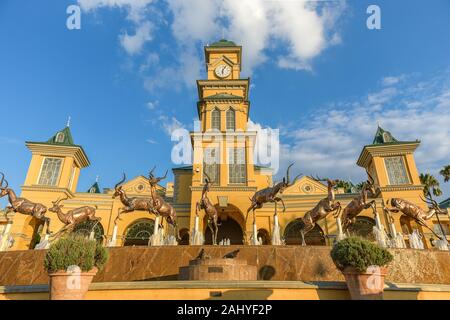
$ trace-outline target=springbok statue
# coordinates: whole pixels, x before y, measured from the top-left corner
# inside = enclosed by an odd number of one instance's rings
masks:
[[[400,212],[403,214],[401,218],[407,222],[414,221],[421,226],[429,230],[437,237],[442,240],[441,236],[436,234],[427,224],[426,221],[432,218],[440,210],[438,204],[434,205],[433,201],[430,195],[426,197],[429,201],[428,202],[422,198],[422,200],[428,204],[431,204],[433,207],[427,211],[424,210],[415,204],[403,199],[397,198],[393,198],[386,201],[388,205],[390,204],[394,208],[389,208],[385,207],[384,210],[389,213],[396,213]]]
[[[293,185],[296,181],[302,174],[297,175],[291,184],[289,174],[290,168],[295,164],[293,163],[287,167],[286,177],[283,177],[282,181],[274,185],[275,186],[265,188],[256,192],[251,199],[251,206],[248,208],[245,221],[247,222],[249,212],[252,211],[253,215],[253,223],[255,223],[255,210],[261,208],[266,203],[270,202],[275,203],[275,207],[277,204],[277,202],[281,202],[283,206],[283,212],[285,212],[285,206],[284,202],[281,197],[277,195],[282,194],[285,189]]]
[[[206,177],[205,179],[205,184],[202,191],[202,195],[200,200],[196,204],[196,216],[198,216],[198,212],[202,209],[204,210],[208,220],[208,226],[211,231],[212,237],[212,244],[215,245],[217,244],[218,225],[218,214],[217,210],[213,204],[212,204],[207,195],[209,191],[212,181],[205,171],[204,173]]]
[[[366,168],[366,172],[368,176],[368,180],[364,183],[361,189],[359,196],[355,198],[350,202],[347,205],[342,212],[342,223],[343,231],[346,232],[350,226],[356,222],[356,218],[364,209],[372,208],[374,216],[376,212],[376,201],[374,200],[368,201],[368,195],[375,197],[379,192],[376,191],[374,185],[374,180]]]
[[[300,218],[301,226],[300,230],[302,239],[302,246],[306,245],[305,240],[305,235],[314,228],[317,222],[321,220],[326,218],[331,212],[335,212],[335,216],[339,215],[341,208],[340,202],[335,201],[335,195],[334,188],[339,181],[340,180],[323,179],[311,177],[310,178],[317,181],[326,181],[327,183],[328,194],[326,198],[321,199],[314,208],[306,212],[304,216]]]
[[[155,177],[153,173],[155,167],[149,172],[149,176],[148,180],[149,180],[152,202],[152,208],[149,210],[156,215],[164,217],[168,223],[174,227],[177,240],[181,240],[178,233],[178,229],[176,212],[172,205],[166,202],[161,196],[157,194],[156,189],[157,184],[162,180],[166,178],[167,174],[167,170],[163,177]]]
[[[0,198],[7,195],[10,206],[7,207],[5,214],[6,219],[9,212],[13,211],[21,214],[28,215],[34,217],[46,225],[46,235],[51,233],[49,228],[50,222],[50,218],[46,217],[45,214],[47,211],[47,207],[43,204],[32,202],[24,198],[20,198],[16,196],[15,192],[10,188],[8,182],[5,178],[4,174],[0,172],[2,176],[0,183]],[[3,184],[6,183],[6,185]]]
[[[53,237],[56,237],[67,231],[72,232],[75,227],[81,223],[89,220],[98,222],[101,221],[101,217],[96,217],[95,214],[97,207],[87,206],[80,207],[69,211],[65,214],[61,209],[65,206],[59,203],[62,201],[68,199],[67,195],[64,199],[57,199],[56,201],[52,201],[53,206],[50,208],[48,210],[57,214],[58,218],[64,225]]]
[[[122,183],[126,180],[126,176],[124,172],[122,180],[117,183],[114,188],[115,190],[112,198],[119,196],[120,200],[124,207],[120,208],[117,216],[114,221],[115,224],[117,224],[117,220],[121,220],[120,216],[121,214],[131,212],[136,210],[140,211],[144,211],[153,212],[152,199],[148,197],[128,197],[122,187]]]

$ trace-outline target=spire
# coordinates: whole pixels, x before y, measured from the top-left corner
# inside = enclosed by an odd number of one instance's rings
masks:
[[[70,127],[71,116],[68,116],[68,118],[67,122],[66,127]]]
[[[372,144],[382,144],[389,143],[398,142],[398,140],[394,138],[390,132],[385,130],[384,129],[380,127],[379,122],[378,124],[377,131],[374,137],[374,139]]]
[[[97,174],[95,182],[87,191],[89,193],[101,193],[100,186],[99,188],[98,180],[99,176]]]

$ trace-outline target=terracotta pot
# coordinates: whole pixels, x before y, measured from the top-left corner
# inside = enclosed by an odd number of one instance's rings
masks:
[[[87,292],[92,281],[98,270],[95,266],[93,269],[87,272],[75,273],[71,273],[64,271],[58,271],[53,273],[49,273],[50,293],[50,300],[83,300]]]
[[[381,300],[383,296],[384,284],[384,279],[387,272],[387,268],[374,266],[375,269],[370,270],[370,266],[367,271],[362,273],[358,271],[352,267],[348,267],[344,269],[343,274],[346,280],[347,286],[351,296],[352,300]]]

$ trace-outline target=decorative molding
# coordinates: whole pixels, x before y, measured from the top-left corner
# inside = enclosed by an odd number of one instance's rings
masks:
[[[211,187],[210,188],[210,192],[217,191],[250,191],[255,192],[257,191],[257,187],[241,186],[213,186]],[[191,191],[201,191],[203,190],[203,186],[192,186],[190,187]]]
[[[391,186],[380,187],[380,189],[382,192],[401,191],[409,191],[422,190],[424,186],[420,185],[393,185]]]

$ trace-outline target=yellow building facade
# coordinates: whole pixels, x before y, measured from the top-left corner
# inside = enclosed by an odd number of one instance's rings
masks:
[[[246,233],[251,233],[253,219],[246,220],[246,212],[250,205],[250,199],[255,192],[272,185],[272,169],[256,165],[253,160],[256,132],[248,130],[250,79],[241,79],[242,48],[230,41],[221,40],[204,48],[207,79],[197,81],[198,95],[197,112],[200,128],[191,134],[193,153],[193,165],[173,168],[174,181],[158,187],[157,191],[175,208],[181,238],[180,244],[189,244],[189,237],[194,227],[196,204],[201,198],[205,171],[214,182],[207,196],[218,210],[220,223],[218,241],[227,238],[233,244],[242,244]],[[100,190],[97,182],[85,192],[79,192],[77,185],[82,169],[90,165],[88,157],[82,147],[74,142],[68,126],[44,142],[25,142],[32,156],[20,196],[49,207],[59,198],[68,198],[62,202],[64,212],[82,206],[96,206],[96,215],[102,219],[98,224],[88,222],[78,226],[74,231],[90,234],[91,230],[95,230],[95,237],[107,243],[117,234],[116,246],[148,245],[148,240],[153,231],[155,215],[146,211],[136,211],[123,214],[117,224],[116,231],[114,221],[123,205],[118,197],[113,197],[114,187]],[[391,227],[382,209],[382,203],[394,197],[407,200],[427,209],[426,205],[420,198],[423,190],[414,158],[414,152],[419,145],[420,141],[397,141],[389,132],[378,127],[373,142],[363,147],[356,164],[370,173],[375,178],[375,186],[381,191],[376,203],[381,222],[389,233]],[[299,219],[328,194],[326,185],[304,175],[281,194],[286,206],[286,212],[279,211],[279,222],[286,244],[300,244]],[[43,229],[35,218],[10,211],[7,218],[3,214],[0,221],[4,250],[20,250],[33,248],[43,235]],[[336,221],[331,214],[327,218],[318,222],[316,227],[307,234],[306,243],[312,245],[332,245],[337,235]],[[256,225],[263,244],[270,244],[275,207],[271,202],[256,211]],[[125,181],[122,186],[128,197],[150,197],[150,188],[146,176],[138,176]],[[375,222],[371,208],[361,213],[351,231],[370,238]],[[394,214],[394,228],[406,234],[417,228],[426,236],[425,246],[431,247],[430,238],[432,234],[418,225],[402,224],[399,214]],[[359,194],[350,190],[337,189],[336,199],[344,207]],[[208,229],[204,212],[199,212],[201,229],[205,235],[206,244],[211,243],[211,235]],[[54,233],[63,226],[55,213],[47,211],[46,216],[51,219],[51,229]],[[434,228],[437,221],[429,220],[429,227]],[[444,224],[448,224],[448,216],[440,218]],[[174,232],[165,223],[166,233]],[[157,168],[158,173],[162,174],[166,168]],[[7,237],[11,240],[8,246],[4,243]],[[335,176],[329,178],[340,178],[337,171]],[[297,174],[292,171],[291,179]],[[141,168],[145,173],[149,168]]]

